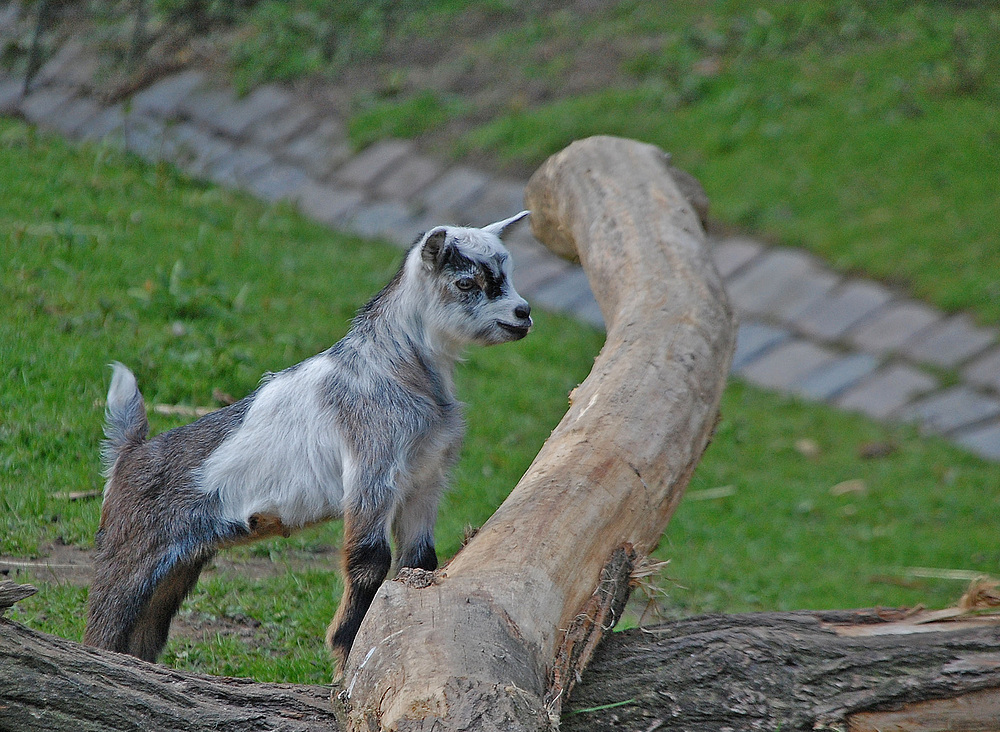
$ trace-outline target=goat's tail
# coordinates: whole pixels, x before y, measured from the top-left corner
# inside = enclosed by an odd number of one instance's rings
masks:
[[[112,362],[113,374],[108,394],[105,415],[105,439],[102,449],[102,458],[105,474],[109,475],[122,449],[128,445],[141,442],[146,439],[148,432],[148,422],[142,395],[139,390],[135,377],[129,369],[119,362]]]

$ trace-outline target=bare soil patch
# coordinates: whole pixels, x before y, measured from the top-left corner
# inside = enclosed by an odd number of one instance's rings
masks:
[[[39,558],[29,559],[10,556],[0,556],[0,577],[18,580],[83,586],[91,583],[93,549],[85,549],[56,542],[42,548]],[[204,571],[203,577],[226,575],[238,575],[245,578],[269,578],[318,566],[338,566],[339,550],[334,547],[308,552],[285,552],[276,560],[269,557],[234,556],[222,551]]]

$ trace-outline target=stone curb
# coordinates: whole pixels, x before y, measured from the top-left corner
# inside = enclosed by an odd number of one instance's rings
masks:
[[[191,175],[241,189],[267,201],[290,200],[309,218],[364,236],[382,236],[403,247],[435,223],[479,224],[508,216],[523,207],[524,181],[505,180],[461,165],[450,166],[420,154],[409,141],[387,140],[352,153],[342,120],[320,114],[309,101],[278,85],[261,86],[243,99],[197,70],[184,70],[159,79],[122,104],[104,106],[86,93],[88,87],[79,70],[97,68],[77,44],[42,67],[28,96],[20,96],[21,82],[0,72],[0,113],[19,113],[33,123],[71,138],[119,144],[147,159],[172,162]],[[1000,331],[977,327],[966,313],[949,317],[872,281],[837,275],[809,253],[760,243],[742,236],[709,241],[712,255],[741,320],[732,372],[749,382],[791,396],[820,401],[882,420],[913,422],[927,433],[940,434],[988,460],[1000,461]],[[563,312],[601,328],[604,320],[581,269],[557,258],[521,231],[510,242],[517,264],[514,283],[525,297],[548,309]],[[954,371],[961,383],[946,389],[941,385],[940,368]]]

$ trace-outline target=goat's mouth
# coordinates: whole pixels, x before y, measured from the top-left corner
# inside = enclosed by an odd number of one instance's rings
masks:
[[[497,325],[503,330],[512,335],[516,339],[524,338],[528,334],[531,325],[530,321],[525,325],[514,324],[501,321],[497,321]]]

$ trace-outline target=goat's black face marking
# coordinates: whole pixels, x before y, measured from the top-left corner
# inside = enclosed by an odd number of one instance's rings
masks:
[[[475,291],[474,283],[491,300],[499,297],[503,294],[507,279],[503,267],[506,257],[502,252],[483,259],[470,257],[454,246],[449,246],[443,256],[442,268],[458,277],[455,281],[456,287],[464,293],[471,293]]]

